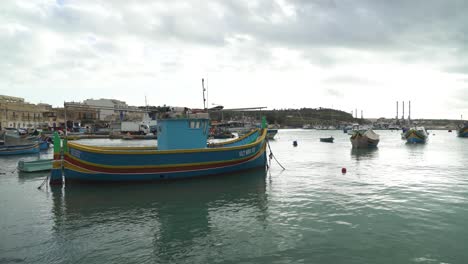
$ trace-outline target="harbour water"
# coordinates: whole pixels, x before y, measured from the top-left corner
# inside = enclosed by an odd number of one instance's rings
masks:
[[[281,130],[270,144],[274,154],[285,168],[284,172],[273,160],[268,174],[258,171],[192,180],[149,184],[75,185],[37,190],[47,173],[19,174],[15,169],[18,159],[35,157],[0,157],[0,263],[468,263],[466,241],[468,237],[468,140],[446,131],[431,131],[428,143],[424,145],[408,145],[400,139],[400,132],[376,131],[382,136],[377,150],[352,150],[349,136],[339,131]],[[155,141],[126,142],[100,139],[85,141],[91,144],[151,144]],[[335,137],[335,143],[321,143],[319,137]],[[340,173],[343,167],[347,168],[347,174]],[[297,148],[291,145],[295,139],[298,143]],[[42,153],[43,157],[51,157],[50,153]]]

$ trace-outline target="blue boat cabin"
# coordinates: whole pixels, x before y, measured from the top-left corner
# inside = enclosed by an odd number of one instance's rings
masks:
[[[209,119],[199,118],[178,118],[174,119],[166,119],[158,120],[158,150],[192,149],[196,149],[205,148],[207,144],[207,139],[210,127]]]

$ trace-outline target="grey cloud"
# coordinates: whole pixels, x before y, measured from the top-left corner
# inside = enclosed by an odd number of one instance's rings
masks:
[[[452,65],[445,68],[445,71],[452,73],[455,73],[468,74],[468,63],[462,62],[458,63],[455,63]]]
[[[338,75],[324,80],[323,83],[336,84],[349,84],[368,85],[374,85],[379,84],[376,82],[371,80],[349,75]]]
[[[327,95],[335,97],[339,97],[340,98],[344,96],[344,95],[339,89],[333,88],[327,88],[325,91]]]
[[[57,55],[63,57],[52,63],[64,65],[69,61],[72,66],[80,67],[81,58],[97,59],[101,56],[118,55],[120,51],[114,42],[117,37],[131,36],[156,48],[161,42],[188,46],[199,45],[217,48],[222,47],[231,49],[233,64],[248,62],[253,69],[255,63],[266,63],[272,59],[271,49],[278,47],[297,50],[311,63],[324,67],[331,67],[347,61],[339,54],[339,49],[345,49],[383,54],[406,63],[431,61],[439,63],[450,61],[451,65],[443,69],[449,72],[466,72],[467,64],[459,63],[468,60],[465,44],[468,40],[468,2],[461,0],[446,1],[432,0],[407,1],[403,0],[364,0],[360,1],[346,0],[286,0],[287,9],[276,1],[264,0],[252,1],[228,0],[216,2],[208,1],[145,1],[133,2],[121,0],[107,1],[78,1],[66,0],[51,4],[30,2],[27,6],[14,1],[2,1],[1,13],[5,15],[1,20],[24,26],[30,31],[11,37],[0,36],[0,49],[5,59],[0,65],[27,65],[32,57],[28,53],[37,41],[35,35],[45,32],[52,32],[66,37],[70,44],[69,49],[59,50]],[[76,39],[91,35],[97,36],[98,42],[93,45],[86,46],[75,44]],[[248,36],[243,45],[239,36]],[[173,62],[164,62],[167,66]],[[234,38],[236,45],[231,44]],[[224,62],[218,66],[224,67]],[[173,67],[162,66],[169,69]]]

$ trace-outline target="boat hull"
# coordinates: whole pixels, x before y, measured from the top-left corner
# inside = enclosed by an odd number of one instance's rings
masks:
[[[410,130],[408,130],[404,135],[405,140],[406,138],[407,143],[412,144],[422,144],[426,143],[427,139],[427,135],[421,131],[417,131],[412,129]]]
[[[64,163],[63,174],[66,182],[128,182],[173,180],[212,175],[219,175],[266,166],[266,131],[262,131],[261,139],[249,144],[242,144],[242,140],[216,147],[197,150],[171,150],[167,151],[149,150],[134,151],[101,149],[72,143],[68,143],[68,148],[64,155]],[[253,135],[244,138],[247,142]]]
[[[39,144],[40,151],[41,150],[48,150],[49,148],[50,143],[46,141],[41,141]]]
[[[468,137],[468,127],[465,127],[458,130],[458,136],[461,137]]]
[[[351,141],[353,148],[376,148],[379,142],[379,140],[373,140],[365,136],[357,136],[353,138],[351,138]]]
[[[320,138],[320,142],[333,143],[334,139],[335,138],[330,137],[332,138]]]
[[[53,160],[51,159],[47,159],[45,160],[26,161],[20,160],[18,163],[18,170],[22,172],[33,172],[44,171],[48,171],[52,169],[52,164]]]
[[[183,170],[166,172],[134,173],[90,173],[86,171],[82,171],[75,169],[70,169],[70,166],[65,165],[64,174],[66,182],[139,182],[171,180],[183,179],[206,176],[228,174],[228,173],[239,172],[251,169],[265,167],[266,157],[265,152],[255,159],[240,164],[216,167],[212,167],[204,169],[192,170]]]
[[[23,145],[7,146],[1,146],[0,149],[0,156],[7,155],[14,155],[31,154],[38,153],[40,150],[39,144],[31,144],[27,145]]]
[[[410,137],[406,139],[407,143],[414,144],[422,144],[426,143],[426,140],[418,137]]]
[[[350,138],[353,148],[376,148],[380,140],[379,138],[381,138],[372,130],[370,129],[366,131],[358,130],[353,131],[353,135]]]

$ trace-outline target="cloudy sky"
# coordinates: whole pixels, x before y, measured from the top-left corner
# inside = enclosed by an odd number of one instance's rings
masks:
[[[0,94],[24,97],[32,103],[44,102],[57,106],[65,101],[79,101],[89,98],[113,98],[123,100],[132,105],[144,105],[146,95],[148,104],[202,107],[201,77],[208,80],[209,104],[221,104],[229,108],[239,107],[266,106],[270,108],[331,107],[349,112],[354,109],[363,110],[365,117],[395,117],[395,101],[412,101],[412,118],[446,118],[459,119],[462,114],[468,119],[468,1],[420,0],[235,0],[203,1],[199,0],[171,1],[142,0],[138,1],[116,0],[0,0]]]

